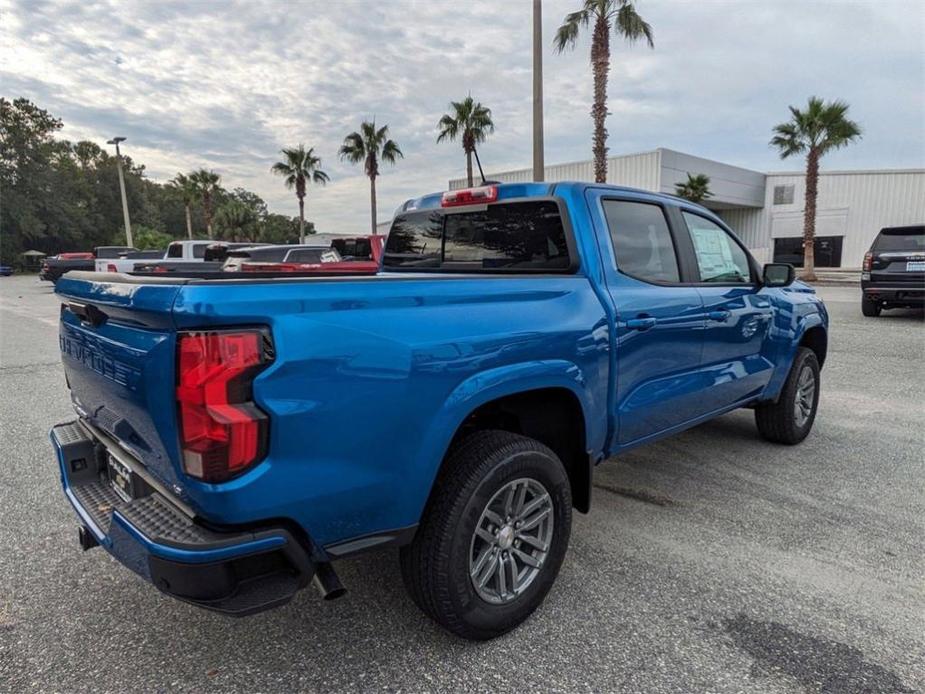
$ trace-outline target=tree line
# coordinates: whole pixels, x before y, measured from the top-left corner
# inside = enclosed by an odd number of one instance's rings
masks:
[[[62,120],[24,98],[0,99],[0,257],[4,264],[21,265],[21,252],[34,249],[49,254],[74,250],[87,250],[99,245],[123,245],[125,240],[116,159],[92,141],[67,141],[56,136],[63,126]],[[179,176],[167,185],[147,179],[144,166],[122,154],[126,191],[136,248],[162,248],[171,241],[183,238],[214,238],[249,241],[290,242],[298,237],[299,227],[297,219],[269,212],[266,203],[255,193],[240,187],[226,190],[215,172],[199,171],[187,177]]]

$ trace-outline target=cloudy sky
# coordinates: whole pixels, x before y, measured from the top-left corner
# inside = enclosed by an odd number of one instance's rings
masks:
[[[448,179],[464,175],[464,157],[458,144],[435,144],[436,123],[450,101],[470,93],[492,109],[497,131],[480,152],[487,171],[525,167],[531,163],[531,3],[527,0],[364,0],[212,2],[197,1],[42,2],[38,0],[0,0],[0,95],[28,97],[65,121],[64,137],[103,142],[114,134],[128,137],[125,150],[161,182],[181,171],[207,166],[221,173],[225,187],[246,186],[265,198],[274,212],[297,214],[295,198],[268,171],[281,147],[303,142],[316,149],[333,181],[325,188],[309,190],[308,215],[322,231],[351,232],[368,226],[368,182],[361,169],[339,161],[335,153],[344,136],[368,117],[389,125],[406,158],[379,178],[379,219],[387,219],[403,199],[446,187]],[[637,0],[638,11],[654,26],[656,50],[615,44],[609,91],[610,153],[631,153],[661,146],[760,170],[799,169],[796,162],[781,162],[767,146],[771,125],[787,118],[787,105],[803,103],[809,95],[846,99],[866,132],[861,144],[831,155],[823,164],[827,168],[925,167],[925,1],[889,0],[859,2],[795,0]],[[546,163],[590,159],[590,77],[586,39],[571,54],[555,55],[551,40],[557,24],[581,0],[544,0]]]

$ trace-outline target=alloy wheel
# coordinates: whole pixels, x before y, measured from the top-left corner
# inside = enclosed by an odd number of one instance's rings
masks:
[[[520,478],[506,484],[494,494],[485,507],[476,526],[470,545],[469,569],[471,581],[479,597],[492,604],[510,603],[526,590],[539,574],[549,552],[554,530],[554,518],[552,498],[543,485],[533,478]]]
[[[813,407],[816,388],[815,374],[809,365],[804,365],[798,378],[795,396],[795,403],[794,414],[795,422],[798,427],[803,427],[811,416]]]

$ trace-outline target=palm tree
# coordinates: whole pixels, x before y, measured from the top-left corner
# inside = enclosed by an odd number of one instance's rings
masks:
[[[306,196],[306,183],[310,181],[314,183],[323,185],[330,180],[329,176],[319,168],[321,164],[320,158],[315,155],[313,148],[306,149],[304,145],[300,143],[297,148],[288,148],[281,150],[285,160],[275,163],[271,168],[271,172],[285,177],[285,184],[288,189],[295,189],[299,207],[299,232],[300,244],[305,242],[304,200]]]
[[[687,173],[687,181],[683,183],[679,183],[675,185],[675,194],[680,197],[695,203],[701,203],[705,200],[713,196],[709,188],[710,178],[704,174],[695,174]]]
[[[580,29],[594,23],[590,59],[593,71],[594,89],[594,100],[591,113],[594,126],[592,151],[594,156],[595,180],[599,183],[606,182],[607,134],[605,122],[607,114],[607,83],[610,66],[610,34],[612,28],[616,35],[632,43],[644,38],[650,48],[654,48],[652,28],[636,11],[632,0],[584,0],[582,8],[567,15],[555,34],[554,45],[558,53],[576,45]]]
[[[820,158],[828,152],[848,145],[861,137],[861,127],[855,122],[847,118],[848,104],[841,101],[826,102],[815,96],[810,98],[804,111],[790,105],[791,119],[774,127],[770,146],[777,148],[782,159],[795,155],[806,153],[806,165],[803,242],[804,250],[803,278],[812,281],[816,279],[814,268],[814,246],[819,167]]]
[[[199,169],[188,176],[195,186],[198,193],[197,197],[201,200],[206,223],[208,238],[213,239],[212,221],[213,219],[213,208],[214,196],[219,190],[219,186],[221,179],[220,175],[211,170]]]
[[[360,131],[349,133],[339,151],[340,157],[354,164],[364,161],[364,171],[370,179],[371,223],[371,233],[376,235],[377,214],[376,189],[375,180],[379,173],[379,160],[395,165],[398,158],[403,158],[403,154],[397,144],[392,140],[388,138],[388,125],[377,129],[374,121],[370,122],[364,121],[361,125]]]
[[[244,241],[255,241],[258,234],[258,218],[254,209],[241,201],[233,199],[220,206],[215,215],[216,226],[223,239],[237,242]]]
[[[473,186],[472,154],[476,148],[476,144],[484,142],[488,134],[494,133],[494,124],[491,117],[491,110],[475,100],[469,94],[463,101],[450,103],[451,112],[443,115],[438,124],[440,131],[437,138],[438,143],[446,139],[452,141],[460,137],[467,161],[467,180],[469,188]]]
[[[179,172],[175,178],[168,183],[178,190],[185,207],[186,222],[189,240],[193,238],[191,215],[191,207],[195,203],[199,196],[199,189],[197,183],[192,177],[195,174],[185,175]]]

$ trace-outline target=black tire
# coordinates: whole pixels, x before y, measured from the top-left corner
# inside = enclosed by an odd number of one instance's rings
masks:
[[[881,314],[882,307],[879,302],[873,301],[865,296],[862,296],[861,303],[862,314],[866,317],[877,317]]]
[[[804,440],[811,430],[817,411],[821,383],[818,359],[813,351],[801,346],[797,351],[787,378],[777,402],[760,404],[755,409],[755,417],[758,430],[762,437],[769,441],[790,445],[797,444]],[[812,374],[813,390],[811,396],[803,399],[804,405],[810,406],[808,412],[798,404],[797,392],[800,387],[800,380],[807,369]]]
[[[479,431],[465,438],[450,451],[434,489],[413,542],[401,549],[400,557],[403,580],[414,602],[439,625],[461,637],[473,640],[487,640],[508,632],[529,617],[542,602],[555,580],[568,547],[572,507],[569,481],[563,464],[550,449],[533,439],[503,431]],[[522,592],[503,604],[493,604],[480,595],[470,576],[470,563],[473,559],[476,526],[485,519],[485,510],[500,491],[521,480],[531,480],[547,492],[550,500],[551,533],[546,554],[532,549],[527,550],[543,556],[540,566]],[[521,541],[514,541],[519,548],[527,548]],[[524,564],[525,576],[530,573]]]

